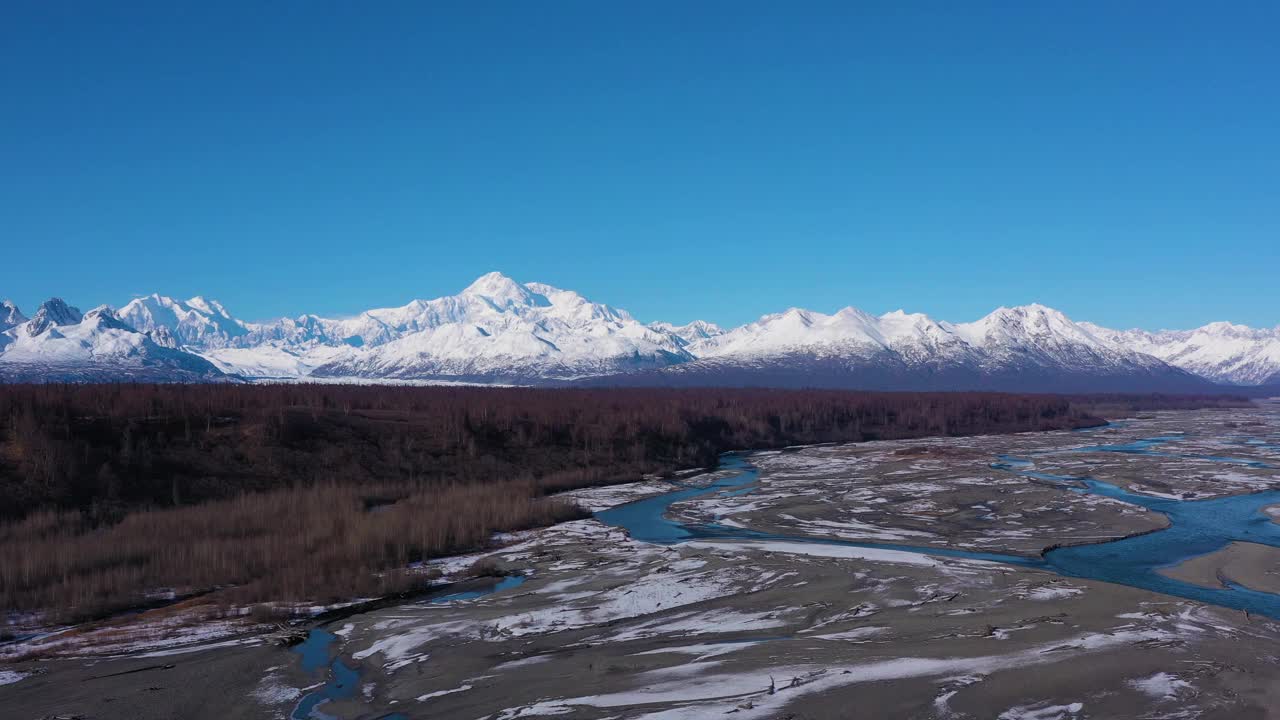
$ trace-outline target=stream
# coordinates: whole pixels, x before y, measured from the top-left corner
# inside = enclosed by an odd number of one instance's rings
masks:
[[[750,463],[748,451],[723,455],[717,470],[731,473],[705,485],[685,485],[673,491],[617,506],[594,514],[598,521],[626,530],[637,541],[668,545],[704,539],[768,540],[904,551],[934,556],[964,558],[1045,570],[1064,576],[1105,581],[1280,619],[1280,596],[1233,585],[1215,590],[1163,576],[1157,571],[1221,549],[1238,540],[1280,547],[1280,526],[1262,511],[1266,506],[1280,504],[1280,490],[1198,500],[1165,498],[1139,494],[1093,478],[1055,475],[1038,472],[1032,459],[1000,455],[990,468],[1040,480],[1068,491],[1108,497],[1166,515],[1168,527],[1143,534],[1092,544],[1053,548],[1038,557],[888,543],[873,543],[771,533],[713,523],[682,523],[667,517],[668,510],[676,502],[713,494],[739,495],[753,491],[759,479],[759,470]],[[337,636],[327,630],[315,629],[293,651],[301,656],[302,670],[314,673],[326,668],[324,683],[301,698],[290,719],[329,718],[320,708],[327,701],[352,698],[360,687],[359,672],[331,652]],[[1258,460],[1171,452],[1166,447],[1186,436],[1170,435],[1137,440],[1130,443],[1048,451],[1044,454],[1107,452],[1190,458],[1260,468],[1275,467]],[[488,587],[438,596],[425,602],[440,603],[473,599],[520,585],[526,578],[512,575]],[[1242,438],[1240,445],[1274,447],[1269,442]],[[402,714],[383,715],[379,720],[405,720]]]
[[[704,486],[691,486],[599,512],[594,516],[602,522],[627,530],[634,539],[661,544],[673,544],[696,539],[768,540],[898,550],[935,556],[967,558],[1046,570],[1065,576],[1106,581],[1280,619],[1280,596],[1235,585],[1218,589],[1205,587],[1163,576],[1157,571],[1221,549],[1237,541],[1280,547],[1280,526],[1262,511],[1266,506],[1280,504],[1280,491],[1270,490],[1248,494],[1198,500],[1162,498],[1139,494],[1093,478],[1061,476],[1036,472],[1031,459],[1000,456],[991,468],[1046,481],[1069,491],[1104,496],[1164,514],[1169,519],[1169,527],[1142,534],[1094,544],[1059,547],[1034,557],[898,544],[849,541],[764,532],[716,524],[686,524],[667,518],[667,511],[675,502],[716,493],[741,493],[751,490],[760,474],[749,462],[749,452],[724,455],[719,469],[735,472]],[[1101,445],[1051,453],[1109,452],[1190,458],[1262,468],[1275,467],[1257,460],[1172,452],[1163,448],[1185,436],[1173,435],[1142,439],[1122,445]]]
[[[315,628],[309,632],[305,640],[292,648],[292,652],[301,656],[300,665],[304,672],[315,673],[327,667],[325,681],[313,690],[303,695],[290,715],[291,720],[331,720],[332,716],[326,714],[318,708],[326,702],[352,698],[360,688],[359,671],[346,664],[340,656],[332,657],[332,647],[338,636],[322,628]],[[518,586],[527,579],[522,575],[511,575],[496,581],[488,587],[439,595],[423,601],[433,604],[470,600]],[[407,716],[399,713],[381,715],[377,720],[408,720]]]

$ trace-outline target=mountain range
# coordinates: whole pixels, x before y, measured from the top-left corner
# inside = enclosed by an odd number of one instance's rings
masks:
[[[267,380],[346,382],[442,382],[514,384],[707,385],[1087,392],[1092,391],[1210,392],[1280,384],[1280,329],[1257,329],[1222,322],[1182,331],[1115,330],[1072,320],[1057,310],[1037,304],[999,309],[972,323],[951,323],[901,311],[874,316],[852,307],[828,314],[793,308],[729,330],[701,320],[685,325],[639,322],[627,312],[542,283],[520,283],[500,273],[485,274],[458,294],[336,319],[309,315],[258,323],[239,320],[218,302],[201,297],[179,300],[157,294],[136,298],[116,310],[103,305],[85,314],[56,297],[42,304],[30,319],[9,301],[0,305],[0,381],[172,381],[189,382]]]

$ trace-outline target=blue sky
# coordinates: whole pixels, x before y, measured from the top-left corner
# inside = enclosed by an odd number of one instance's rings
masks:
[[[151,292],[217,297],[246,320],[313,312],[336,315],[455,292],[489,269],[578,290],[648,320],[741,322],[794,305],[829,311],[851,304],[876,313],[901,307],[956,321],[974,319],[996,306],[1037,301],[1112,326],[1187,327],[1222,318],[1266,327],[1280,323],[1280,44],[1280,5],[1177,3],[656,3],[321,3],[14,3],[0,29],[0,292],[28,310],[53,293],[86,307]]]

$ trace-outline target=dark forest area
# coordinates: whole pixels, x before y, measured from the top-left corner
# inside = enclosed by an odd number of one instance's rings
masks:
[[[309,385],[35,385],[0,389],[0,481],[6,500],[0,511],[12,519],[37,509],[77,509],[107,521],[132,508],[179,506],[256,491],[324,485],[361,487],[379,483],[468,484],[500,480],[528,480],[544,491],[639,478],[640,474],[714,464],[717,454],[730,450],[810,443],[1069,428],[1099,422],[1079,401],[1050,396],[953,393],[863,393],[830,391],[708,390],[554,390],[460,387],[368,387]]]
[[[1062,429],[1100,424],[1095,407],[1131,410],[1229,403],[1231,399],[1121,396],[1100,398],[980,393],[886,393],[712,389],[558,389],[304,385],[48,385],[0,387],[0,514],[0,600],[7,609],[62,608],[68,618],[91,617],[129,607],[155,587],[195,593],[217,587],[227,601],[322,600],[411,589],[420,578],[399,570],[413,561],[482,547],[494,533],[539,526],[583,515],[575,506],[546,496],[558,491],[714,464],[722,451],[802,444]]]

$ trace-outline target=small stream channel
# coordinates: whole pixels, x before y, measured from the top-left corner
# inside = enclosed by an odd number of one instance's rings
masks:
[[[291,720],[330,720],[331,716],[324,713],[320,708],[325,702],[352,698],[360,688],[359,671],[347,665],[340,656],[332,657],[332,646],[338,638],[335,634],[321,628],[315,628],[309,632],[305,640],[292,648],[292,652],[301,656],[301,669],[307,673],[316,673],[327,668],[324,683],[301,698],[291,714]],[[526,578],[519,575],[511,575],[503,578],[490,586],[436,596],[423,601],[432,604],[439,604],[476,599],[489,594],[519,586]],[[380,716],[379,720],[408,720],[407,716],[398,713]]]
[[[1092,478],[1060,476],[1036,472],[1033,460],[1003,456],[990,466],[995,469],[1047,481],[1066,490],[1108,497],[1164,514],[1171,524],[1162,530],[1101,543],[1055,548],[1037,557],[896,544],[860,542],[770,533],[721,525],[679,523],[666,516],[672,503],[715,493],[748,491],[760,474],[749,462],[749,453],[734,453],[723,456],[720,468],[737,472],[705,486],[689,487],[602,511],[594,516],[602,522],[625,529],[637,540],[662,544],[673,544],[695,539],[773,540],[853,547],[892,549],[935,556],[968,558],[1048,570],[1064,576],[1102,580],[1280,619],[1280,596],[1234,585],[1219,589],[1203,587],[1163,576],[1157,571],[1221,549],[1238,540],[1280,547],[1280,526],[1262,511],[1266,506],[1280,504],[1280,491],[1270,490],[1249,494],[1199,500],[1162,498],[1139,494]],[[1101,445],[1051,453],[1111,452],[1189,458],[1261,468],[1275,467],[1258,460],[1172,452],[1163,448],[1185,437],[1181,434],[1143,439],[1120,445]]]
[[[770,533],[712,523],[703,524],[681,523],[666,515],[673,503],[717,493],[736,495],[752,491],[760,473],[749,461],[750,453],[730,453],[722,456],[718,470],[732,472],[706,485],[688,486],[595,513],[596,520],[625,530],[636,540],[658,544],[675,544],[698,539],[769,540],[904,551],[935,556],[967,558],[1051,571],[1063,576],[1106,581],[1280,619],[1280,596],[1233,585],[1221,589],[1207,588],[1166,577],[1157,571],[1221,549],[1236,540],[1280,547],[1280,526],[1262,511],[1266,506],[1280,504],[1280,491],[1270,490],[1250,494],[1199,500],[1161,498],[1140,494],[1091,478],[1054,475],[1037,472],[1031,459],[1001,456],[990,466],[994,469],[1043,480],[1069,491],[1108,497],[1165,514],[1170,526],[1148,533],[1100,543],[1056,548],[1036,557],[887,543],[872,543]],[[292,720],[328,720],[320,707],[328,701],[351,698],[360,689],[359,672],[331,654],[336,635],[316,628],[293,651],[301,656],[302,670],[313,674],[327,667],[325,684],[303,696],[291,715]],[[1169,435],[1114,445],[1101,445],[1047,453],[1111,452],[1189,458],[1261,468],[1275,467],[1252,459],[1176,453],[1164,448],[1185,436]],[[489,587],[437,596],[425,602],[440,603],[474,599],[520,585],[526,578],[511,575]],[[1269,447],[1268,443],[1245,438],[1240,444]],[[408,720],[397,713],[383,716],[380,720]]]

